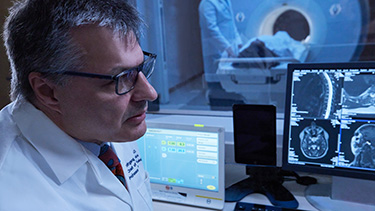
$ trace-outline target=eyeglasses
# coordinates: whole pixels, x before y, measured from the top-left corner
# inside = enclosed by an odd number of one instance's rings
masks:
[[[151,76],[154,70],[157,55],[143,51],[144,56],[146,57],[142,63],[138,66],[130,69],[125,70],[119,74],[113,75],[108,75],[89,73],[70,71],[62,72],[59,74],[68,75],[86,77],[104,79],[111,80],[115,81],[116,85],[115,92],[119,95],[123,95],[129,92],[134,88],[137,81],[138,75],[141,71],[147,79]]]

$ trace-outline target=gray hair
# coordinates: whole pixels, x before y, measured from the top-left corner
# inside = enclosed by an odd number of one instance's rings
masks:
[[[34,72],[39,72],[52,81],[57,84],[64,85],[65,78],[61,75],[53,73],[80,69],[84,65],[80,62],[83,55],[77,47],[71,41],[70,30],[78,26],[89,24],[96,24],[103,27],[110,27],[114,33],[118,33],[125,37],[130,33],[127,32],[133,32],[138,42],[144,25],[137,10],[124,0],[21,0],[13,5],[9,10],[9,15],[5,21],[3,37],[12,72],[11,89],[10,95],[13,102],[16,98],[24,98],[31,101],[35,98],[34,93],[30,85],[28,78],[29,73]]]

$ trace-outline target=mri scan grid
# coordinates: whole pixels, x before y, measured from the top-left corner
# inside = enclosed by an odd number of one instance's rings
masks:
[[[291,163],[307,165],[316,165],[328,167],[348,168],[369,169],[375,171],[375,69],[361,69],[308,69],[294,70],[292,84],[289,143],[288,162]]]

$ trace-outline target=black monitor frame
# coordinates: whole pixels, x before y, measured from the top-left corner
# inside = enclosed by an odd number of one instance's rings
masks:
[[[308,165],[293,164],[288,162],[289,144],[289,136],[291,128],[290,127],[292,99],[292,82],[293,76],[292,74],[295,69],[330,69],[335,70],[339,69],[351,71],[354,69],[375,69],[375,62],[348,62],[346,63],[292,63],[288,65],[287,81],[286,98],[285,115],[284,128],[283,143],[282,168],[286,170],[298,171],[303,172],[310,172],[320,174],[338,176],[372,180],[375,180],[375,171],[365,170],[349,168],[334,166],[336,167],[326,167],[306,164]]]

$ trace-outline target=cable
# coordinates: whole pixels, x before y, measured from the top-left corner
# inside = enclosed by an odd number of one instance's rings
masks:
[[[307,186],[310,185],[315,184],[317,183],[317,179],[313,177],[307,176],[299,176],[296,172],[292,171],[288,171],[282,170],[281,173],[283,177],[290,176],[296,177],[295,178],[297,183],[303,185]]]

